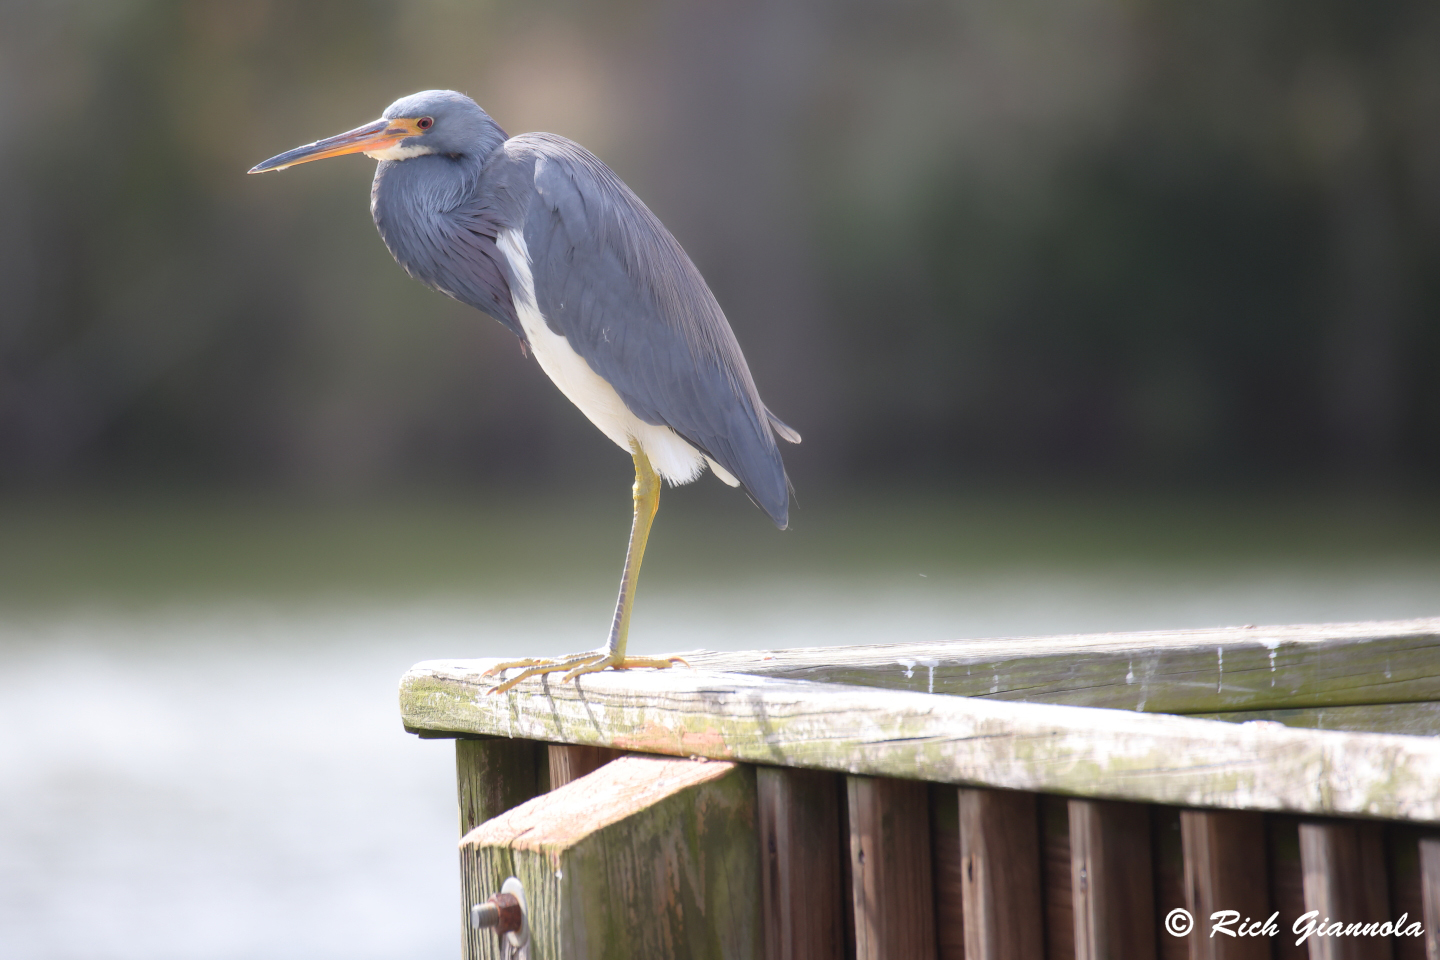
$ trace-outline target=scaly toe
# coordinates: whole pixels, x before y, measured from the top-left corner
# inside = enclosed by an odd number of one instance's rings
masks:
[[[608,657],[606,652],[589,651],[589,652],[551,659],[533,659],[508,662],[496,665],[486,672],[483,676],[496,676],[505,670],[518,668],[522,671],[515,676],[505,680],[488,689],[486,694],[495,694],[507,692],[523,681],[532,677],[586,665],[591,662]]]

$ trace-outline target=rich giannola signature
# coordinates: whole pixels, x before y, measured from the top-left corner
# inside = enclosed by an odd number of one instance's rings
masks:
[[[1296,945],[1302,945],[1312,937],[1355,938],[1420,937],[1424,935],[1423,925],[1417,921],[1410,921],[1407,913],[1394,920],[1359,922],[1321,917],[1319,911],[1312,910],[1300,915],[1290,928],[1297,937]],[[1246,917],[1236,910],[1220,910],[1211,914],[1209,936],[1250,937],[1274,937],[1280,934],[1278,910],[1263,920]],[[1168,913],[1165,919],[1165,929],[1173,936],[1184,937],[1194,929],[1194,917],[1185,908],[1176,908]]]

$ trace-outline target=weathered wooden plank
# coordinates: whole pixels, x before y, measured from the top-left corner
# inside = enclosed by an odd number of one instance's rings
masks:
[[[1419,841],[1419,851],[1423,905],[1423,922],[1428,960],[1440,960],[1440,838],[1426,838]]]
[[[1382,826],[1375,824],[1329,822],[1325,823],[1301,823],[1299,832],[1306,909],[1317,911],[1319,922],[1382,923],[1389,919],[1387,881],[1384,859]],[[1307,941],[1311,960],[1392,960],[1391,939],[1376,936],[1314,936]]]
[[[762,905],[766,960],[837,960],[843,951],[844,898],[849,893],[842,886],[838,776],[830,772],[761,766],[757,770],[757,804],[762,873]]]
[[[969,785],[1204,807],[1383,817],[1396,820],[1440,821],[1440,743],[1430,738],[1293,729],[1273,724],[1236,724],[1117,711],[919,694],[689,670],[606,672],[561,685],[528,681],[504,696],[490,696],[481,674],[493,661],[432,661],[412,668],[402,681],[401,708],[408,727],[519,737],[683,756],[693,755]]]
[[[476,826],[542,793],[539,768],[545,745],[528,740],[513,740],[493,738],[489,739],[456,739],[456,765],[461,837]]]
[[[548,762],[550,789],[556,789],[589,774],[605,764],[621,756],[623,751],[612,748],[582,745],[548,744]]]
[[[936,960],[932,869],[928,823],[928,790],[924,783],[894,778],[847,777],[851,872],[857,960]]]
[[[627,756],[480,825],[461,841],[463,884],[472,903],[485,899],[513,874],[525,885],[532,934],[531,957],[553,960],[577,958],[685,957],[700,960],[748,960],[760,954],[760,877],[753,768],[741,765]],[[493,952],[494,936],[482,941]]]
[[[1269,960],[1271,952],[1270,936],[1261,934],[1255,923],[1262,925],[1271,914],[1265,854],[1265,828],[1263,814],[1245,811],[1183,811],[1180,815],[1185,867],[1186,904],[1197,925],[1189,936],[1190,960]],[[1237,913],[1227,928],[1236,935],[1211,935],[1211,917],[1222,910]]]
[[[960,841],[964,906],[965,960],[1044,960],[1043,925],[1038,921],[1044,914],[1041,879],[1041,853],[1036,799],[1033,793],[962,788],[959,792]]]
[[[1301,728],[1370,732],[1426,736],[1440,736],[1440,702],[1421,702],[1296,709],[1245,711],[1190,715],[1197,718],[1236,722],[1270,721]]]
[[[955,641],[720,653],[686,653],[687,660],[698,669],[966,696],[1181,714],[1440,700],[1440,617],[1403,621],[1344,624],[1232,627],[1223,629]]]
[[[1069,803],[1072,885],[1076,960],[1155,960],[1155,929],[1149,812],[1145,805],[1072,799]]]

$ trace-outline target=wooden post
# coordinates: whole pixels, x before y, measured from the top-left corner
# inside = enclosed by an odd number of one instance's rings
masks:
[[[552,744],[548,745],[548,757],[550,790],[557,789],[592,772],[607,763],[623,755],[623,751],[612,748],[580,745]]]
[[[543,793],[545,744],[529,740],[488,738],[484,739],[459,739],[455,740],[460,829],[462,838],[479,825]],[[478,960],[480,932],[470,926],[470,909],[473,903],[466,885],[462,885],[462,953],[466,960]],[[489,897],[488,892],[478,899]]]
[[[930,853],[927,785],[919,781],[851,776],[847,778],[849,837],[857,960],[936,960],[932,867]]]
[[[1071,799],[1069,809],[1076,960],[1155,960],[1155,931],[1149,814],[1146,805]]]
[[[1440,960],[1440,838],[1426,838],[1419,841],[1419,852],[1423,909],[1423,919],[1427,960]]]
[[[844,914],[841,875],[841,844],[838,775],[820,771],[762,766],[756,770],[758,827],[761,856],[761,884],[766,960],[837,960],[842,955]]]
[[[959,790],[960,839],[965,923],[965,960],[1043,960],[1044,951],[1040,845],[1035,795],[1030,793],[963,788]]]
[[[1382,828],[1374,824],[1351,822],[1301,823],[1299,835],[1306,909],[1318,911],[1317,921],[1383,922],[1388,919],[1388,893],[1384,856]],[[1389,960],[1393,956],[1391,940],[1378,937],[1326,937],[1307,939],[1310,960]]]
[[[516,875],[525,887],[532,937],[529,955],[536,960],[571,960],[575,958],[692,958],[696,960],[748,960],[760,954],[761,891],[753,768],[737,764],[628,756],[482,824],[462,840],[462,880],[470,902],[480,902],[496,891],[507,876]],[[498,958],[496,936],[485,931],[472,958]]]
[[[455,743],[458,797],[460,813],[460,832],[462,837],[480,824],[544,792],[540,772],[540,761],[545,745],[529,740],[483,739],[457,739]]]
[[[1230,929],[1256,921],[1263,923],[1271,914],[1265,855],[1265,828],[1263,814],[1250,812],[1185,810],[1180,813],[1184,858],[1186,903],[1196,925],[1188,937],[1190,960],[1271,960],[1271,942],[1269,936],[1210,935],[1212,914],[1226,909],[1239,912]]]

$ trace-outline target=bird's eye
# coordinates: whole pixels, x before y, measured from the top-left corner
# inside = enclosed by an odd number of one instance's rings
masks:
[[[422,117],[417,122],[417,126],[421,129],[428,129],[433,126],[434,120],[430,117]]]

